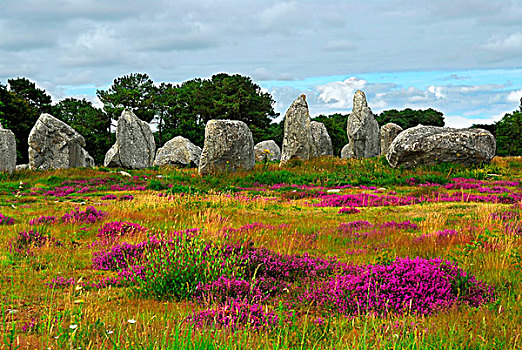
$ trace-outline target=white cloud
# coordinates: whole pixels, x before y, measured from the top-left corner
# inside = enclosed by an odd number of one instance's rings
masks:
[[[517,32],[505,37],[497,37],[491,38],[487,44],[482,46],[487,49],[492,51],[503,52],[518,52],[522,51],[522,32]]]
[[[268,7],[259,14],[259,19],[262,26],[266,29],[272,30],[294,24],[299,20],[300,11],[296,1],[290,2],[276,2],[273,6]]]
[[[516,103],[520,102],[520,101],[522,97],[522,89],[519,90],[510,92],[507,97],[507,101]]]
[[[355,77],[351,77],[343,81],[339,81],[317,86],[316,90],[321,94],[317,97],[331,108],[338,109],[345,108],[349,108],[352,106],[354,93],[358,90],[362,90],[368,82]]]

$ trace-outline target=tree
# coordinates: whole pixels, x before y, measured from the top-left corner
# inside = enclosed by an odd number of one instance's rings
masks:
[[[477,128],[486,130],[490,132],[495,136],[496,136],[496,130],[497,124],[495,123],[493,124],[474,124],[469,128]]]
[[[37,87],[35,83],[25,78],[17,78],[13,79],[9,79],[8,82],[9,86],[9,90],[20,97],[26,100],[32,108],[35,108],[38,112],[38,114],[46,113],[50,113],[52,100],[50,95],[46,91],[41,89]]]
[[[28,163],[28,146],[27,142],[29,134],[40,114],[38,110],[34,107],[25,99],[13,92],[8,90],[6,86],[0,84],[0,123],[6,128],[12,131],[15,135],[17,151],[17,164]]]
[[[347,121],[348,115],[336,113],[336,114],[326,116],[324,115],[320,115],[312,119],[313,120],[320,122],[324,124],[332,141],[333,150],[333,154],[339,156],[343,147],[348,143],[347,130],[346,131]]]
[[[522,156],[522,98],[521,98],[519,110],[510,114],[506,114],[500,121],[496,123],[497,156]]]
[[[154,100],[156,93],[156,89],[153,84],[153,82],[147,74],[137,73],[132,73],[115,79],[112,85],[107,91],[101,90],[97,90],[96,94],[104,106],[103,108],[109,120],[117,120],[125,108],[132,110],[138,118],[147,122],[151,122],[155,115],[154,104]]]
[[[406,129],[417,126],[419,124],[437,126],[444,126],[444,120],[443,113],[430,108],[426,110],[413,110],[409,108],[399,111],[395,110],[395,109],[384,111],[379,115],[375,117],[381,126],[391,122],[400,126],[404,129]]]
[[[222,73],[212,76],[210,80],[197,78],[175,86],[171,85],[160,86],[156,109],[161,116],[164,123],[162,138],[162,142],[178,135],[186,137],[197,145],[202,146],[204,141],[204,131],[206,123],[212,119],[230,119],[244,121],[253,133],[254,141],[257,142],[268,139],[271,119],[277,116],[273,109],[274,102],[270,94],[262,91],[260,87],[249,78],[239,75],[230,75]]]
[[[96,164],[102,164],[104,159],[105,154],[111,145],[110,138],[108,134],[109,124],[109,120],[103,111],[93,106],[91,102],[84,99],[66,98],[53,107],[54,116],[72,127],[85,138],[86,144],[85,150],[94,158]]]

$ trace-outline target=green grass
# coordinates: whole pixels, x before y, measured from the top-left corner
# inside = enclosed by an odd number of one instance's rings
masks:
[[[335,186],[352,185],[339,193],[346,194],[374,192],[357,186],[383,187],[381,195],[393,191],[398,195],[433,196],[441,192],[457,192],[433,187],[412,186],[407,182],[447,184],[456,176],[486,181],[484,186],[493,187],[492,181],[522,181],[522,158],[496,158],[491,165],[468,168],[447,164],[409,170],[388,168],[383,159],[349,161],[325,158],[281,168],[276,164],[258,165],[252,173],[222,174],[218,176],[199,176],[195,169],[158,168],[130,171],[132,178],[107,168],[57,170],[0,174],[0,213],[15,218],[13,226],[0,225],[0,297],[2,348],[163,349],[452,349],[516,349],[521,347],[522,301],[522,236],[510,234],[502,222],[492,220],[489,214],[513,211],[522,216],[522,210],[511,205],[473,202],[425,203],[407,206],[364,207],[356,214],[338,214],[339,208],[316,207],[316,194]],[[477,308],[462,306],[429,315],[404,314],[343,316],[332,310],[319,310],[309,305],[296,307],[294,317],[286,314],[293,309],[280,299],[270,299],[263,306],[279,315],[280,323],[275,327],[259,330],[241,328],[235,331],[214,327],[194,328],[186,317],[209,306],[188,297],[198,281],[210,280],[221,273],[218,262],[203,272],[193,268],[198,261],[197,248],[186,246],[172,254],[186,257],[186,271],[173,271],[163,263],[167,257],[155,252],[149,258],[157,261],[156,285],[133,287],[50,289],[46,284],[57,276],[93,281],[115,276],[117,272],[93,270],[91,261],[93,252],[101,248],[92,245],[100,226],[110,221],[130,221],[148,228],[150,233],[158,234],[200,227],[202,242],[229,243],[250,241],[254,246],[268,248],[278,253],[336,257],[343,262],[358,264],[388,263],[398,257],[440,257],[456,262],[467,272],[495,287],[497,300]],[[87,204],[109,213],[106,218],[93,224],[45,224],[40,229],[62,242],[61,246],[46,245],[29,256],[18,257],[9,250],[10,242],[20,231],[30,229],[29,220],[44,215],[59,217],[77,207],[84,208]],[[389,229],[360,241],[336,230],[340,223],[364,219],[373,224],[410,220],[419,226],[418,230]],[[46,196],[44,192],[94,178],[109,179],[85,192],[60,197]],[[444,229],[454,229],[462,233],[456,238],[445,240],[427,239],[419,243],[414,238]],[[102,201],[101,197],[108,194],[135,196],[133,201]],[[225,232],[227,228],[237,229],[256,222],[273,227]],[[145,190],[110,190],[113,185],[145,186]],[[271,185],[281,184],[315,186],[309,190],[286,186],[274,190]],[[147,236],[124,238],[129,244],[143,241]],[[509,187],[515,193],[521,193],[520,187]],[[474,190],[461,190],[466,193],[481,194]],[[240,274],[231,270],[228,275]]]

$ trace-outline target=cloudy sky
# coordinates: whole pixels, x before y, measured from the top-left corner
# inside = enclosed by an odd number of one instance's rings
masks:
[[[108,87],[116,77],[133,72],[147,72],[155,82],[179,82],[221,72],[247,74],[274,95],[277,111],[284,114],[292,100],[302,93],[307,94],[311,114],[350,112],[354,90],[361,89],[366,92],[370,106],[376,113],[386,109],[421,108],[433,107],[445,113],[447,125],[458,127],[479,123],[490,123],[518,108],[522,92],[522,0],[319,0],[281,1],[259,0],[147,0],[0,0],[0,82],[5,84],[8,78],[21,76],[29,78],[48,91],[55,101],[69,96],[86,97],[94,101],[96,89]]]

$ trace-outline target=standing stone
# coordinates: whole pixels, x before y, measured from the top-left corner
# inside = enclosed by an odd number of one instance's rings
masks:
[[[154,166],[159,166],[170,165],[178,167],[198,167],[202,150],[201,148],[191,143],[188,139],[181,136],[177,136],[169,141],[162,147],[158,149],[154,163]]]
[[[221,172],[234,172],[239,170],[248,171],[253,170],[255,161],[254,154],[254,146],[252,133],[246,124],[242,121],[228,120],[210,120],[207,124],[205,130],[205,139],[199,165],[199,174],[211,174]]]
[[[385,156],[387,154],[389,147],[392,142],[399,134],[399,133],[403,131],[402,127],[394,123],[388,123],[381,127],[380,132],[380,147],[381,155]]]
[[[457,129],[441,127],[419,125],[406,130],[400,133],[391,144],[386,157],[390,165],[394,168],[400,166],[405,168],[409,168],[421,165],[432,165],[439,164],[443,162],[450,162],[459,163],[465,165],[471,165],[481,163],[489,163],[495,154],[496,148],[496,141],[494,136],[488,131],[481,129]]]
[[[156,149],[154,138],[150,128],[149,124],[139,119],[132,111],[125,109],[118,120],[116,135],[116,142],[106,154],[104,162],[104,166],[111,167],[119,167],[129,169],[140,169],[149,167],[153,165]]]
[[[37,121],[31,131],[28,138],[29,152],[29,167],[32,169],[59,169],[77,167],[89,167],[94,166],[94,160],[85,150],[85,139],[75,130],[70,126],[49,114],[42,114]]]
[[[378,124],[371,110],[368,106],[364,92],[358,90],[355,94],[353,101],[353,109],[351,114],[349,115],[347,125],[347,130],[349,149],[347,153],[350,157],[361,158],[365,158],[374,157],[379,155],[380,139],[380,133]]]
[[[13,132],[4,128],[0,123],[0,172],[5,171],[10,172],[10,173],[14,171],[16,166],[16,145],[15,136]]]
[[[263,141],[256,144],[254,148],[255,160],[257,162],[264,162],[266,159],[270,161],[280,161],[281,157],[281,151],[279,147],[274,140]]]
[[[342,148],[341,152],[341,156],[340,154],[341,159],[346,159],[355,158],[352,156],[354,155],[349,153],[350,151],[350,146],[351,145],[347,144]]]
[[[329,156],[333,156],[333,151],[332,142],[327,130],[324,124],[316,121],[311,121],[311,133],[313,144],[312,151],[314,157]]]
[[[311,135],[311,126],[310,117],[305,95],[302,95],[295,100],[289,108],[285,115],[284,134],[282,149],[281,161],[280,165],[286,164],[289,160],[294,159],[308,160],[311,157],[313,157],[313,143]]]

